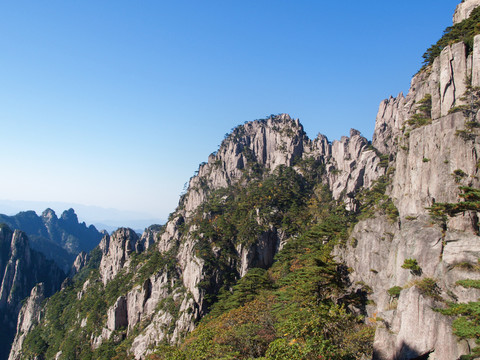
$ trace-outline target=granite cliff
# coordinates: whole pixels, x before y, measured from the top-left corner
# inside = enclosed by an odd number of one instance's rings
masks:
[[[17,321],[17,316],[20,310],[22,300],[30,294],[30,290],[38,283],[42,283],[42,292],[48,296],[59,290],[61,283],[65,276],[63,272],[53,262],[48,260],[41,254],[31,249],[26,234],[17,230],[13,231],[4,224],[0,228],[0,315],[1,313],[0,323],[2,331],[0,354],[0,358],[5,359],[7,358],[11,342],[15,334],[15,328]]]

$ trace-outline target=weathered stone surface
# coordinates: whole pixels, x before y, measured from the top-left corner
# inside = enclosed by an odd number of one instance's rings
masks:
[[[39,315],[40,303],[44,296],[49,296],[59,289],[65,275],[61,269],[57,267],[53,261],[46,260],[44,256],[30,248],[28,239],[25,233],[18,230],[12,231],[6,226],[0,226],[0,325],[2,329],[2,337],[11,341],[15,335],[15,326],[17,326],[17,336],[14,353],[18,353],[25,336],[24,332],[28,331]],[[0,349],[0,353],[8,354],[11,349]],[[22,307],[22,300],[31,295],[26,304]],[[41,281],[42,285],[34,286]],[[17,358],[22,358],[17,354]]]
[[[480,37],[475,37],[473,55],[467,56],[464,44],[460,43],[445,47],[439,57],[426,69],[413,77],[409,94],[385,100],[380,104],[372,143],[379,151],[395,158],[390,164],[395,170],[388,193],[392,198],[400,213],[399,223],[392,224],[380,216],[357,223],[346,249],[337,248],[336,255],[354,270],[351,275],[352,285],[366,283],[372,290],[370,297],[375,305],[366,308],[368,316],[383,318],[383,325],[378,327],[375,339],[375,359],[409,359],[429,354],[429,359],[455,359],[468,352],[467,342],[461,342],[452,334],[451,319],[432,310],[433,300],[421,294],[415,286],[415,282],[427,277],[435,279],[442,297],[451,301],[467,302],[477,300],[480,292],[474,289],[466,289],[455,284],[459,279],[479,279],[480,275],[475,269],[480,253],[480,238],[478,234],[478,217],[476,213],[466,212],[448,220],[447,231],[443,231],[428,214],[428,207],[437,202],[459,202],[459,185],[480,187],[477,164],[480,143],[477,139],[466,141],[455,133],[465,128],[465,118],[461,112],[449,114],[450,108],[462,104],[461,98],[466,90],[465,80],[470,76],[475,87],[480,83],[479,60]],[[432,100],[432,124],[405,132],[406,122],[415,114],[418,102],[430,93]],[[462,21],[473,6],[478,6],[479,1],[466,1],[457,8],[456,18]],[[401,267],[405,259],[416,259],[422,270],[420,277]],[[387,290],[394,286],[404,287],[397,302],[387,294]],[[454,176],[461,169],[467,176]]]
[[[477,172],[476,165],[480,151],[480,144],[476,142],[468,146],[463,139],[455,134],[456,130],[464,128],[464,119],[461,113],[454,113],[438,120],[429,125],[411,131],[409,138],[402,143],[406,146],[406,150],[400,149],[398,153],[395,166],[396,170],[393,179],[393,189],[391,194],[401,215],[418,214],[427,213],[426,207],[431,206],[433,202],[456,202],[458,198],[459,186],[453,173],[456,169],[460,169],[466,173],[474,176]],[[479,180],[472,176],[468,176],[465,181],[474,186],[479,186]]]
[[[270,267],[273,263],[274,255],[278,252],[284,238],[284,234],[280,231],[268,231],[261,234],[256,242],[248,246],[242,245],[237,245],[237,251],[239,255],[240,263],[240,276],[242,277],[246,274],[248,270],[255,267],[266,268]]]
[[[72,277],[76,274],[87,264],[89,259],[89,255],[87,253],[82,251],[77,256],[74,262],[70,271],[69,276]]]
[[[130,260],[130,254],[135,251],[135,245],[138,240],[138,236],[132,229],[120,228],[110,236],[106,235],[101,242],[100,247],[103,252],[103,254],[99,269],[103,283],[106,284],[109,280],[113,279],[124,266],[127,261]]]
[[[431,114],[433,121],[447,115],[452,107],[464,104],[461,98],[465,95],[467,78],[472,77],[472,84],[477,87],[480,82],[479,69],[479,58],[480,38],[475,37],[473,55],[467,56],[464,43],[456,43],[445,47],[440,54],[430,66],[416,74],[412,79],[409,93],[405,96],[401,93],[395,98],[386,99],[380,104],[377,116],[375,129],[371,143],[382,153],[395,154],[404,135],[402,129],[408,120],[416,113],[418,102],[428,94],[431,94],[432,103]]]
[[[108,318],[107,323],[107,328],[112,331],[118,330],[122,328],[126,328],[128,325],[127,302],[126,296],[120,296],[116,301],[112,308],[109,309],[107,314]]]
[[[189,239],[182,244],[178,252],[177,259],[180,266],[182,270],[182,279],[184,285],[193,296],[194,300],[198,303],[201,303],[201,295],[202,295],[197,286],[199,282],[204,278],[203,270],[204,260],[195,256],[194,248],[196,241],[191,239]]]
[[[436,305],[432,299],[425,296],[414,286],[401,292],[394,320],[387,328],[383,326],[378,327],[375,339],[375,345],[376,355],[373,359],[410,359],[429,354],[428,359],[457,359],[461,355],[469,351],[466,342],[459,342],[452,332],[451,319],[433,310]]]
[[[161,232],[162,228],[162,226],[158,225],[152,225],[146,229],[142,235],[140,240],[141,241],[137,242],[141,244],[141,248],[140,250],[136,252],[140,252],[144,250],[148,250],[157,242],[159,233]]]
[[[480,257],[480,237],[470,233],[455,231],[450,231],[446,233],[445,240],[445,247],[443,253],[443,261],[447,266],[451,266],[464,263],[477,264]]]
[[[463,1],[457,6],[453,16],[453,24],[456,24],[468,18],[473,10],[477,7],[480,6],[480,0],[466,0],[464,1]]]
[[[0,286],[0,309],[12,307],[18,312],[20,309],[20,301],[27,296],[35,284],[39,281],[44,281],[45,292],[51,294],[57,289],[64,277],[63,272],[52,262],[47,260],[40,254],[30,249],[27,237],[23,232],[16,230],[12,233],[9,228],[0,228],[0,236],[4,235],[2,240],[8,242],[10,239],[10,250],[6,257],[8,260],[5,264],[4,271],[1,275],[2,279]]]
[[[399,133],[408,114],[405,108],[406,104],[406,100],[403,94],[401,93],[395,98],[391,97],[382,101],[379,107],[376,119],[375,128],[372,140],[372,144],[382,153],[388,154],[392,152],[394,147],[394,142],[395,136]]]
[[[30,295],[25,303],[22,307],[18,315],[17,330],[16,336],[11,349],[8,360],[22,360],[22,355],[21,348],[27,334],[32,328],[35,325],[39,322],[42,314],[42,303],[45,297],[44,283],[38,283],[32,290]]]
[[[233,133],[223,141],[217,153],[209,156],[208,162],[200,165],[197,176],[191,178],[189,184],[189,190],[182,201],[185,209],[185,217],[188,218],[193,212],[205,199],[208,192],[219,188],[225,187],[239,179],[243,174],[242,170],[255,161],[268,169],[273,170],[280,165],[290,166],[295,158],[301,157],[304,145],[307,139],[302,127],[298,120],[292,120],[286,113],[265,120],[250,122],[235,129]]]
[[[474,38],[474,44],[472,56],[471,75],[472,73],[472,86],[476,87],[480,86],[480,35],[476,35]],[[466,72],[469,73],[471,72]]]
[[[166,337],[165,333],[164,328],[169,326],[173,320],[172,315],[167,312],[161,311],[157,312],[151,321],[144,331],[138,336],[134,340],[130,350],[137,360],[143,359],[151,352],[150,348],[161,343]]]

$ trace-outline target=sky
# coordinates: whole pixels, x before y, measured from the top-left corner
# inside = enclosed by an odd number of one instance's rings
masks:
[[[21,201],[29,206],[51,207],[60,212],[71,205],[102,209],[116,219],[120,211],[161,224],[175,208],[185,184],[211,152],[216,151],[225,134],[237,125],[273,114],[287,113],[301,121],[310,139],[321,133],[334,141],[355,128],[371,140],[379,103],[385,98],[408,92],[411,78],[420,68],[424,51],[439,39],[447,26],[451,26],[453,12],[459,0],[350,1],[290,0],[181,0],[163,1],[51,0],[43,1],[7,0],[0,2],[0,123],[1,139],[0,214],[13,210],[5,204]],[[92,214],[77,211],[78,217],[91,220]]]

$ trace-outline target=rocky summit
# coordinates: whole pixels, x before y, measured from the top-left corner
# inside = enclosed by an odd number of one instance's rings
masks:
[[[480,189],[479,169],[480,165],[480,0],[465,0],[456,7],[453,26],[424,54],[425,64],[413,78],[408,94],[386,99],[379,106],[372,142],[353,129],[348,136],[331,142],[323,135],[308,139],[300,122],[283,113],[252,121],[234,128],[189,181],[188,188],[165,225],[150,227],[140,236],[127,227],[105,236],[90,254],[80,253],[74,263],[73,278],[63,283],[61,290],[48,298],[45,284],[35,286],[19,311],[17,333],[8,359],[383,359],[471,359],[480,357],[480,239],[479,235]]]

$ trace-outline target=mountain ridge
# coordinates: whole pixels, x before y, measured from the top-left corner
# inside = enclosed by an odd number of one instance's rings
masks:
[[[479,156],[480,149],[478,83],[480,35],[474,36],[472,53],[462,41],[445,46],[433,62],[413,77],[409,93],[381,102],[371,143],[353,128],[349,136],[332,142],[322,135],[309,140],[299,122],[284,114],[249,122],[235,128],[189,181],[189,187],[164,227],[148,229],[140,238],[129,229],[121,229],[103,239],[95,254],[97,260],[86,265],[68,286],[48,300],[38,326],[27,335],[23,346],[12,348],[10,359],[30,358],[39,353],[48,358],[208,359],[212,358],[305,359],[322,357],[336,359],[410,359],[423,358],[445,360],[473,355],[480,334],[463,335],[457,330],[458,318],[470,325],[457,306],[479,300],[478,263],[480,256],[478,220]],[[461,201],[469,196],[473,199],[464,209]],[[51,324],[47,333],[40,331],[45,324]],[[459,211],[447,213],[443,210],[456,207]],[[459,8],[472,4],[466,0]],[[22,323],[18,328],[32,328]],[[465,94],[475,101],[464,100]]]
[[[103,235],[93,225],[87,226],[84,222],[80,223],[74,209],[64,210],[59,218],[52,209],[48,208],[39,216],[33,211],[24,211],[12,216],[0,214],[0,223],[7,224],[10,228],[22,230],[28,235],[32,248],[43,253],[47,258],[52,259],[67,273],[76,257],[81,251],[90,251],[99,243]]]

